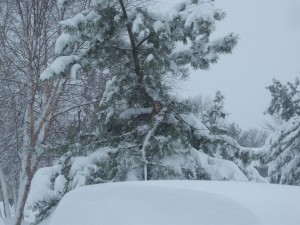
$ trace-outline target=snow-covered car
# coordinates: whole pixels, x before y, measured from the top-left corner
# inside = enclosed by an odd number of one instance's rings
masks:
[[[82,187],[70,192],[64,196],[55,211],[50,221],[50,225],[300,225],[300,219],[299,213],[300,207],[300,187],[242,182],[188,181],[151,181],[147,182],[131,182],[100,184]]]

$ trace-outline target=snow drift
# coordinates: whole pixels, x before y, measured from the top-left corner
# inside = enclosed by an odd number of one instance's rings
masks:
[[[50,221],[50,225],[98,225],[102,224],[109,225],[151,225],[191,225],[195,224],[216,225],[222,224],[239,225],[280,225],[293,225],[300,224],[299,210],[300,206],[300,187],[242,182],[192,181],[150,181],[148,182],[129,182],[93,185],[82,187],[70,192],[64,196]]]

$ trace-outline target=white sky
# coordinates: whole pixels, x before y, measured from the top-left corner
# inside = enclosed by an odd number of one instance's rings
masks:
[[[227,13],[227,17],[217,25],[215,36],[219,36],[233,32],[239,35],[239,43],[232,55],[228,55],[222,56],[219,62],[211,67],[210,71],[193,71],[189,79],[180,92],[185,96],[192,96],[200,93],[213,96],[216,91],[220,90],[226,97],[225,101],[226,109],[230,114],[230,120],[237,123],[243,128],[260,127],[267,118],[262,114],[268,106],[270,101],[270,93],[264,88],[272,83],[272,79],[275,78],[284,82],[289,81],[293,81],[296,76],[299,76],[300,68],[300,0],[216,0],[215,5],[223,10]],[[157,0],[160,2],[171,4],[179,0]]]

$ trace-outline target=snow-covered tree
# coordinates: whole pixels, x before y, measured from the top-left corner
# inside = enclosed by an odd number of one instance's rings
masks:
[[[257,171],[248,169],[248,162],[241,160],[237,161],[238,165],[228,160],[248,155],[249,151],[243,149],[231,138],[226,135],[211,133],[209,129],[190,112],[190,105],[180,101],[171,95],[172,86],[169,81],[174,78],[183,78],[188,76],[189,67],[196,69],[209,69],[210,65],[217,62],[220,54],[230,53],[237,42],[237,37],[233,34],[214,40],[210,40],[211,33],[215,30],[215,22],[224,18],[224,12],[215,8],[212,1],[202,0],[184,1],[170,8],[168,12],[161,14],[140,4],[136,7],[131,5],[132,1],[116,0],[99,0],[92,3],[90,8],[60,23],[63,32],[57,40],[55,52],[58,56],[54,61],[42,74],[42,79],[46,81],[66,77],[70,74],[75,77],[78,71],[99,70],[109,74],[111,78],[106,84],[106,89],[101,100],[97,129],[93,132],[80,134],[75,142],[69,142],[66,148],[71,149],[58,161],[56,166],[47,169],[48,181],[32,190],[28,204],[41,209],[40,220],[46,215],[45,208],[54,203],[66,192],[80,186],[89,184],[130,180],[173,179],[194,179],[239,180],[246,181],[259,178]],[[50,193],[47,197],[37,195],[39,188],[46,188]],[[214,150],[216,146],[226,149],[226,158]],[[244,173],[238,168],[245,168]],[[40,176],[35,177],[37,183]],[[218,106],[221,100],[215,103]]]
[[[225,123],[225,119],[228,114],[225,112],[224,107],[224,102],[225,96],[219,91],[217,91],[213,100],[213,104],[212,105],[208,110],[205,120],[205,122],[208,126],[210,130],[213,134],[217,134],[226,133]]]
[[[211,1],[184,1],[178,5],[168,15],[162,15],[142,7],[128,9],[126,3],[121,1],[95,1],[91,8],[77,15],[73,18],[61,22],[63,32],[56,42],[56,53],[60,55],[42,75],[45,80],[56,76],[61,77],[69,71],[75,71],[79,66],[84,69],[93,66],[104,69],[114,64],[114,77],[107,83],[105,92],[100,104],[102,109],[99,118],[99,146],[113,146],[122,149],[121,153],[125,155],[132,155],[136,157],[120,157],[125,159],[120,176],[126,176],[134,164],[137,179],[155,179],[166,177],[169,172],[171,177],[182,177],[189,176],[190,171],[185,174],[173,171],[171,166],[160,166],[159,162],[165,157],[172,156],[178,148],[177,154],[184,156],[188,153],[179,149],[187,149],[189,145],[186,135],[186,122],[179,114],[188,113],[184,106],[169,94],[170,87],[167,82],[167,76],[187,77],[188,73],[188,64],[196,69],[208,69],[211,63],[216,63],[220,53],[230,53],[236,42],[236,37],[232,34],[214,41],[209,40],[210,34],[215,30],[215,21],[224,18],[224,13],[214,8]],[[176,46],[180,43],[185,44],[185,49],[177,50]],[[86,46],[77,52],[75,46],[80,44]]]
[[[262,160],[269,165],[268,175],[271,182],[285,184],[300,185],[300,122],[299,109],[300,105],[299,103],[300,99],[299,92],[299,80],[298,78],[294,84],[290,83],[286,85],[281,84],[279,81],[274,81],[274,84],[268,88],[271,92],[272,98],[271,104],[268,110],[269,114],[277,113],[281,116],[282,122],[268,138],[264,147],[265,155]]]
[[[224,109],[224,97],[219,90],[217,91],[214,99],[209,96],[202,96],[201,94],[187,99],[187,104],[189,104],[191,112],[200,120],[206,125],[211,132],[222,132],[228,135],[234,139],[239,140],[242,131],[240,127],[235,123],[231,123],[227,121],[227,117],[228,113]],[[244,146],[247,147],[252,147],[250,146]]]
[[[281,119],[286,121],[290,119],[291,117],[295,116],[300,115],[300,96],[299,87],[300,83],[299,78],[296,78],[294,83],[289,82],[285,85],[283,84],[279,81],[274,79],[273,84],[267,87],[267,88],[271,93],[272,98],[271,103],[266,112],[272,116],[276,116],[281,118]]]
[[[200,95],[193,98],[188,99],[187,105],[188,104],[190,104],[191,112],[197,117],[209,128],[212,133],[224,133],[226,128],[225,129],[226,120],[228,113],[225,112],[224,107],[224,102],[225,96],[219,91],[217,91],[213,99],[207,96],[203,97]]]

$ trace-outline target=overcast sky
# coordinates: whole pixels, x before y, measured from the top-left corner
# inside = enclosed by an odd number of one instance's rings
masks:
[[[226,109],[230,114],[230,121],[236,122],[243,128],[260,127],[266,118],[263,114],[270,101],[270,96],[265,87],[271,84],[273,77],[282,81],[293,81],[296,76],[300,75],[300,0],[216,0],[215,5],[222,9],[227,13],[227,17],[217,25],[217,29],[214,35],[216,37],[233,32],[239,35],[239,43],[232,55],[222,56],[219,62],[211,67],[210,71],[193,71],[188,82],[184,83],[183,90],[179,92],[184,96],[191,96],[199,94],[208,95],[213,95],[219,89],[226,97],[225,101]],[[175,0],[165,0],[170,4],[174,4]]]

